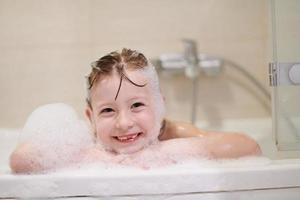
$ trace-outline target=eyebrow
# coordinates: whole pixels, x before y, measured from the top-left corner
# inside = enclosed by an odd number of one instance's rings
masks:
[[[125,101],[128,102],[135,100],[144,100],[148,101],[150,99],[143,95],[139,96],[136,96],[132,97]]]
[[[127,103],[134,100],[142,100],[147,102],[151,101],[144,95],[140,95],[139,93],[139,96],[134,96],[130,98],[125,101]],[[103,102],[102,104],[102,102],[95,105],[96,110],[101,109],[101,108],[106,106],[110,107],[115,106],[112,104],[116,103],[114,101],[111,101],[107,102]]]
[[[109,104],[103,103],[105,104],[100,104],[96,105],[96,110],[100,110],[104,107],[113,107],[111,106],[113,105]]]

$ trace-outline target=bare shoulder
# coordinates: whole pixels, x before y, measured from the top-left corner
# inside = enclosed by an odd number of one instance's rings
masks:
[[[206,136],[210,134],[209,132],[202,130],[198,128],[190,123],[186,122],[173,121],[166,119],[165,120],[164,130],[159,137],[160,140],[165,140],[177,138],[193,137],[198,136]]]

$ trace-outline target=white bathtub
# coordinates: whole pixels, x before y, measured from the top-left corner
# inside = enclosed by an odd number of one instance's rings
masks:
[[[108,169],[95,172],[95,170],[60,172],[43,175],[12,175],[9,170],[8,163],[8,156],[17,143],[18,134],[18,130],[8,130],[2,129],[0,133],[0,199],[12,199],[16,198],[37,199],[122,199],[130,200],[139,199],[166,199],[171,200],[186,199],[190,200],[197,199],[214,200],[219,199],[272,200],[300,200],[300,159],[283,157],[296,157],[300,158],[299,152],[277,152],[271,134],[271,123],[270,119],[252,119],[246,120],[224,121],[222,130],[240,130],[248,134],[259,141],[265,156],[272,158],[271,160],[264,158],[246,158],[241,160],[203,163],[198,165],[194,164],[189,164],[153,170],[121,169]]]

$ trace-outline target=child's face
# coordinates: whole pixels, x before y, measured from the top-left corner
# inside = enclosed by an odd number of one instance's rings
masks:
[[[123,78],[122,84],[117,99],[115,100],[116,95],[120,81],[120,77],[116,72],[112,76],[108,76],[98,81],[91,91],[91,101],[92,109],[87,108],[86,113],[90,120],[98,140],[108,149],[120,153],[132,153],[141,149],[150,143],[156,140],[159,134],[160,119],[159,120],[155,113],[155,104],[153,91],[147,78],[140,71],[126,71],[127,75],[134,83],[141,84],[148,83],[143,87],[138,87]]]

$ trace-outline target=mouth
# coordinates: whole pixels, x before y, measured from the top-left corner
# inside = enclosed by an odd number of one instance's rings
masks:
[[[138,137],[143,133],[141,132],[137,133],[131,134],[119,136],[114,136],[113,138],[122,143],[129,143],[133,142],[138,139]]]

